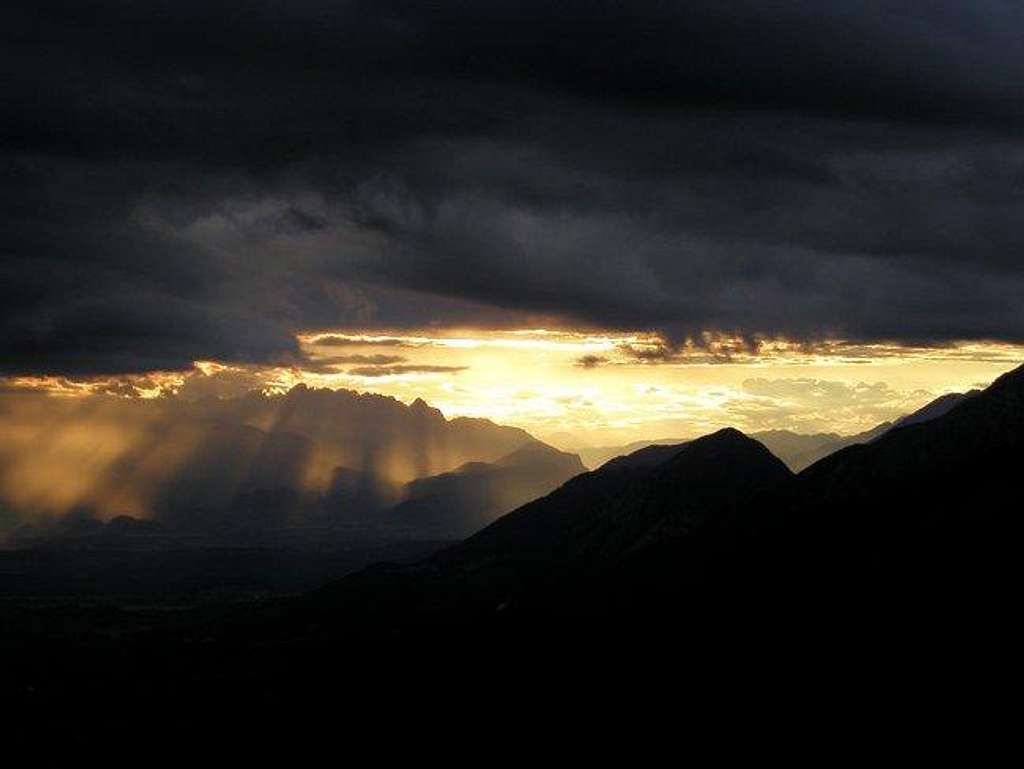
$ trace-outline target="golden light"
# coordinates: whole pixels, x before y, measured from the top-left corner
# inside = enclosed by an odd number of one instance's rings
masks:
[[[655,333],[638,331],[625,333],[532,328],[501,330],[455,328],[404,330],[315,330],[298,335],[307,362],[275,367],[229,365],[218,361],[197,361],[192,372],[168,372],[77,381],[52,377],[7,379],[4,388],[69,396],[105,394],[138,398],[181,397],[226,397],[255,389],[267,394],[283,393],[300,382],[311,387],[345,388],[388,395],[408,403],[419,397],[451,416],[472,416],[520,426],[540,437],[567,448],[667,437],[690,437],[728,424],[749,431],[784,428],[805,432],[855,433],[899,416],[944,393],[982,387],[1024,359],[1024,347],[1009,344],[972,342],[930,347],[883,343],[861,344],[835,340],[810,343],[781,339],[748,339],[712,333],[673,347]]]

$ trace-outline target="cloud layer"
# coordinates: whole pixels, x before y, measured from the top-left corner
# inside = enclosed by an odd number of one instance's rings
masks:
[[[0,368],[4,373],[87,374],[187,368],[195,359],[282,365],[302,359],[296,331],[334,328],[393,329],[428,324],[505,325],[532,319],[613,329],[652,329],[674,342],[703,332],[939,342],[964,338],[1024,341],[1024,265],[1017,250],[1024,239],[1024,52],[1024,9],[996,0],[907,3],[735,2],[349,2],[47,2],[8,2],[0,20],[0,62],[8,74],[0,116],[0,229]]]

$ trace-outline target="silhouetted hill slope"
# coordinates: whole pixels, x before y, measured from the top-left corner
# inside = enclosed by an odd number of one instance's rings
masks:
[[[758,545],[762,552],[773,547],[783,561],[795,565],[791,583],[805,577],[839,595],[872,596],[875,602],[892,606],[904,601],[919,606],[991,607],[1006,599],[1009,586],[1017,583],[1019,482],[1017,478],[1024,444],[1024,367],[1003,376],[981,393],[962,400],[940,417],[894,428],[870,443],[848,447],[809,467],[799,475],[794,503],[783,512],[778,538]]]
[[[954,512],[952,499],[988,500],[1014,486],[1024,440],[1024,367],[999,377],[989,388],[975,395],[958,399],[944,414],[928,420],[910,419],[868,444],[850,446],[816,463],[800,474],[800,487],[806,504],[827,503],[844,509],[871,502],[892,507],[894,502],[905,503],[902,517],[930,518],[935,514]],[[992,511],[962,510],[956,513],[970,517],[1001,513],[1001,505]],[[931,511],[925,509],[928,503],[934,506]]]
[[[598,469],[613,459],[633,454],[639,450],[651,446],[672,446],[681,445],[687,441],[683,438],[664,438],[660,439],[635,441],[624,445],[593,447],[582,448],[577,451],[582,461],[587,468],[593,470]]]
[[[604,470],[610,468],[651,468],[660,464],[675,456],[686,446],[688,442],[681,442],[673,444],[656,444],[648,445],[621,456],[617,456],[603,465],[599,470]]]
[[[657,546],[704,535],[708,531],[743,531],[756,526],[760,508],[774,506],[788,494],[795,478],[788,469],[761,444],[729,428],[690,442],[656,465],[645,461],[612,463],[600,470],[576,476],[555,491],[508,514],[468,540],[413,568],[380,567],[348,579],[321,592],[316,600],[366,607],[397,606],[399,612],[440,612],[538,600],[564,594],[579,581],[591,579]],[[652,452],[645,448],[642,455],[646,461]]]
[[[972,390],[966,393],[950,393],[940,396],[916,411],[898,419],[892,424],[893,428],[926,422],[943,416],[965,400],[972,398],[981,393],[981,390]]]
[[[565,453],[539,442],[528,444],[493,463],[468,463],[451,472],[410,482],[403,493],[407,499],[387,514],[394,525],[423,535],[453,539],[466,537],[491,523],[501,515],[551,491],[569,479],[586,471],[577,455]]]
[[[733,429],[725,429],[688,443],[660,464],[637,463],[611,467],[577,478],[550,495],[504,517],[448,554],[447,559],[478,558],[485,552],[488,558],[517,557],[522,552],[559,559],[562,569],[568,564],[589,567],[605,564],[652,543],[684,536],[715,519],[717,524],[746,512],[749,507],[793,481],[792,473],[762,445]]]
[[[941,417],[961,402],[977,394],[979,390],[973,390],[967,393],[951,393],[940,396],[919,409],[892,422],[883,422],[868,430],[852,435],[821,434],[805,436],[787,431],[773,431],[769,433],[756,433],[752,436],[763,442],[795,472],[799,472],[820,460],[848,446],[872,442],[896,427],[926,422]]]

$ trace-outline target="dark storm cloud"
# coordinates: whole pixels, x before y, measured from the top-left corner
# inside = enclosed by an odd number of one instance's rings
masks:
[[[356,354],[353,355],[330,356],[308,360],[303,363],[303,370],[319,373],[337,373],[343,366],[356,364],[369,367],[386,366],[403,363],[408,359],[403,356],[381,355],[382,354],[368,355]]]
[[[376,366],[367,366],[350,369],[345,373],[354,376],[372,378],[410,374],[444,374],[457,373],[465,370],[469,367],[462,366],[427,365],[408,364],[404,365]]]
[[[342,347],[355,346],[360,347],[371,346],[375,347],[384,346],[409,346],[410,344],[407,340],[394,337],[375,337],[371,338],[349,337],[329,334],[316,337],[310,341],[317,346],[336,347]]]
[[[315,361],[321,365],[332,366],[343,364],[387,365],[404,362],[406,357],[375,354],[377,355],[357,355],[332,356],[325,358],[319,358]]]
[[[618,349],[629,358],[646,363],[668,363],[676,361],[678,358],[677,354],[663,344],[647,347],[640,347],[628,344],[621,344]]]
[[[456,323],[507,324],[520,317],[548,317],[599,327],[661,330],[671,342],[706,332],[938,342],[958,338],[1024,339],[1024,267],[1018,250],[1024,239],[1024,48],[1024,8],[1007,2],[644,2],[197,2],[8,2],[0,19],[4,98],[0,102],[0,370],[88,375],[186,367],[194,358],[267,363],[302,362],[296,330]]]

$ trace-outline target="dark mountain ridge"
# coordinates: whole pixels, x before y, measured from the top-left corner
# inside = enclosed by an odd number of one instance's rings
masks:
[[[951,393],[940,396],[919,409],[892,422],[884,422],[859,433],[844,436],[834,432],[806,434],[787,430],[765,430],[751,433],[750,437],[762,443],[794,472],[799,472],[821,459],[847,446],[871,442],[895,427],[934,419],[945,414],[960,402],[977,394],[979,390],[973,390],[967,393]],[[640,448],[682,446],[686,439],[659,439],[650,441],[637,441],[626,445],[579,449],[579,456],[590,469],[597,469],[612,461],[626,457],[634,457],[631,461],[652,461],[660,455],[656,452],[639,455]]]
[[[843,510],[881,498],[890,506],[895,503],[902,507],[903,517],[923,520],[948,515],[978,517],[1001,513],[1001,504],[990,510],[979,509],[983,503],[1007,499],[1003,495],[1016,485],[1015,473],[1024,443],[1024,367],[1002,376],[981,393],[955,401],[938,416],[928,419],[912,418],[902,422],[871,443],[848,447],[819,461],[800,474],[801,488],[805,506],[827,503]],[[971,500],[971,510],[957,508],[964,500]]]
[[[893,606],[911,591],[922,591],[918,606],[984,589],[989,597],[1005,594],[1007,583],[996,578],[1010,567],[1008,544],[1016,541],[1015,519],[1006,505],[1018,495],[1016,471],[1024,444],[1024,367],[999,379],[983,393],[960,399],[938,416],[925,421],[908,420],[870,443],[848,447],[796,475],[759,443],[730,428],[680,446],[651,446],[573,479],[555,491],[508,514],[468,540],[412,568],[371,570],[322,592],[328,604],[356,584],[361,595],[372,595],[376,578],[385,575],[390,590],[400,586],[402,612],[486,612],[499,605],[570,616],[575,612],[645,611],[663,614],[666,606],[681,601],[726,604],[738,601],[785,602],[806,608],[814,604]]]
[[[350,608],[354,599],[363,611],[372,605],[375,615],[382,605],[400,613],[486,612],[497,606],[521,606],[564,601],[570,593],[578,607],[580,596],[611,573],[669,543],[712,540],[759,528],[755,509],[781,504],[787,499],[796,478],[783,463],[759,443],[732,429],[725,429],[678,447],[656,447],[660,451],[675,449],[662,463],[651,463],[651,449],[641,449],[642,461],[610,463],[600,470],[576,476],[551,493],[504,516],[474,536],[414,567],[379,566],[320,591],[313,601],[340,602]]]
[[[513,552],[550,553],[555,560],[602,565],[654,542],[686,534],[713,519],[736,515],[761,494],[773,493],[792,480],[792,473],[762,445],[729,427],[686,444],[660,463],[639,462],[615,464],[603,472],[579,477],[548,496],[507,515],[457,547],[448,557],[477,552]],[[595,500],[591,485],[600,494],[618,487],[618,491],[604,500]]]

